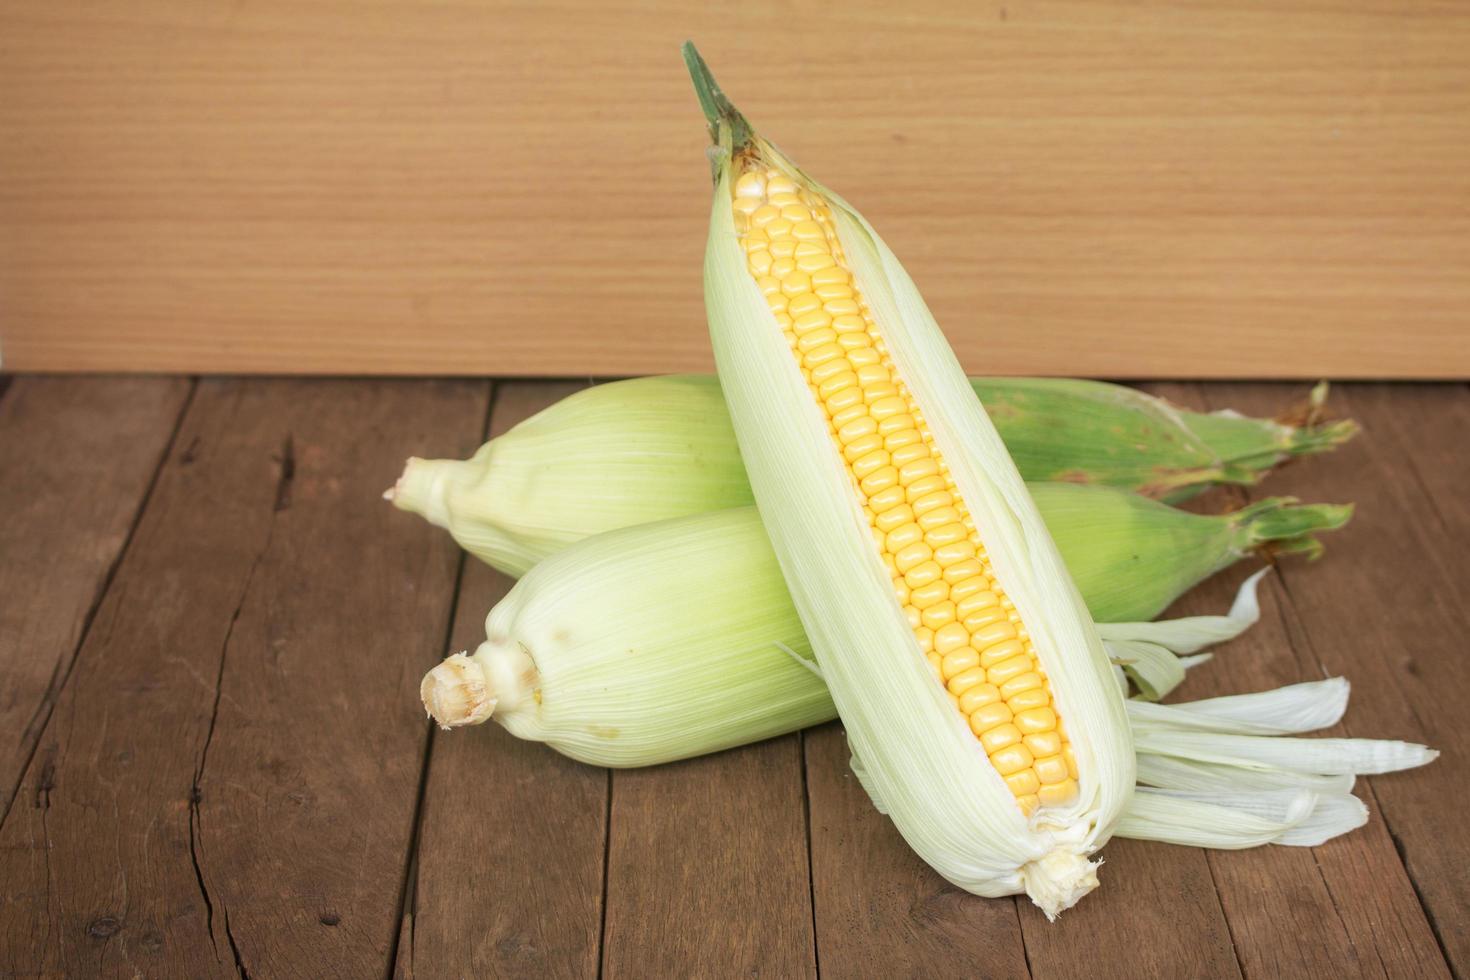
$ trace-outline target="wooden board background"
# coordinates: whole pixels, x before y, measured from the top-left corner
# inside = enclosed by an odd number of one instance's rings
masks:
[[[98,0],[84,4],[0,0],[0,355],[9,369],[541,375],[628,374],[709,368],[698,272],[708,206],[704,132],[676,47],[693,36],[730,91],[769,135],[864,210],[904,258],[972,373],[1026,372],[1138,377],[1272,376],[1465,377],[1470,364],[1470,6],[1450,0],[1240,0],[1211,4],[1156,2],[808,3],[472,2]]]

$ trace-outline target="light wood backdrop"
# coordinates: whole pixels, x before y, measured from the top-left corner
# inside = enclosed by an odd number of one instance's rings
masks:
[[[676,47],[693,36],[735,100],[778,143],[866,212],[909,267],[970,370],[1119,376],[1470,376],[1470,4],[1455,0],[1234,0],[1226,3],[771,1],[698,4],[584,0],[545,3],[201,0],[0,0],[0,352],[6,369],[603,375],[710,368],[699,284],[708,202],[703,125]]]

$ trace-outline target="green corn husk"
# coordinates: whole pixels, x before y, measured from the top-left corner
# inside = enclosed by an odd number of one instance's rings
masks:
[[[1192,586],[1253,552],[1302,555],[1310,559],[1320,556],[1323,547],[1313,534],[1342,527],[1351,518],[1352,505],[1300,504],[1290,497],[1272,497],[1225,515],[1198,515],[1132,494],[1103,487],[1042,483],[1027,486],[1095,618],[1114,622],[1152,619]]]
[[[499,570],[518,577],[544,558],[595,533],[750,503],[749,489],[739,460],[708,452],[707,427],[692,422],[689,438],[678,444],[660,411],[655,432],[628,425],[615,443],[595,423],[595,412],[584,425],[578,416],[540,414],[485,445],[467,461],[412,459],[391,495],[394,504],[448,530],[465,549]],[[1316,557],[1323,548],[1313,535],[1342,527],[1351,516],[1351,505],[1299,504],[1290,497],[1270,498],[1230,514],[1201,516],[1115,488],[1063,483],[1034,483],[1027,486],[1095,618],[1115,622],[1150,619],[1190,587],[1255,551]]]
[[[1127,387],[1076,379],[971,379],[971,383],[1023,475],[1029,480],[1061,481],[1122,486],[1165,501],[1178,502],[1216,484],[1254,485],[1276,466],[1296,456],[1331,450],[1352,438],[1360,430],[1352,420],[1324,421],[1327,383],[1315,387],[1305,408],[1291,411],[1294,422],[1252,418],[1230,411],[1198,413]]]
[[[429,672],[420,691],[425,707],[444,728],[496,721],[516,737],[538,741],[588,764],[617,767],[653,765],[727,749],[828,721],[837,715],[754,508],[740,508],[614,531],[583,540],[537,566],[489,613],[485,641],[472,655],[455,654]],[[1268,692],[1163,706],[1132,700],[1126,708],[1138,747],[1138,790],[1118,826],[1119,836],[1234,849],[1268,843],[1311,845],[1361,825],[1367,813],[1351,794],[1355,774],[1404,768],[1428,762],[1435,754],[1418,745],[1357,739],[1296,741],[1279,737],[1334,725],[1347,705],[1347,682],[1329,679]],[[1153,696],[1163,696],[1184,674],[1176,655],[1228,640],[1257,620],[1256,575],[1247,581],[1229,614],[1155,623],[1099,624],[1106,647],[1117,662],[1145,643],[1176,664],[1169,676],[1155,674]]]
[[[563,399],[486,444],[472,457],[479,470],[412,458],[388,499],[445,527],[462,499],[467,513],[499,532],[482,546],[496,568],[518,575],[555,550],[591,534],[651,521],[754,502],[718,382],[709,374],[641,378],[592,387]],[[1098,382],[1055,379],[992,379],[971,381],[1024,475],[1030,481],[1049,480],[1150,491],[1153,496],[1178,498],[1216,482],[1253,482],[1277,462],[1294,454],[1331,448],[1357,429],[1351,422],[1299,428],[1264,420],[1189,412],[1132,389]]]
[[[594,533],[753,503],[726,413],[708,411],[708,399],[719,397],[718,387],[695,376],[609,384],[567,398],[484,445],[469,460],[410,459],[396,486],[385,495],[394,505],[447,529],[464,548],[502,572],[519,577],[540,560]],[[1342,527],[1351,515],[1350,505],[1298,505],[1293,498],[1271,498],[1229,515],[1200,517],[1110,486],[1033,482],[1028,487],[1097,617],[1115,620],[1152,618],[1186,589],[1256,549],[1315,558],[1322,550],[1313,533]]]

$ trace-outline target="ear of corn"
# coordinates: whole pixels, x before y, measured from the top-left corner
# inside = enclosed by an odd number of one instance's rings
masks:
[[[468,462],[410,459],[396,486],[385,495],[396,505],[452,529],[467,547],[501,570],[518,575],[549,553],[587,535],[620,527],[753,502],[721,392],[713,376],[686,375],[635,379],[593,387],[569,396],[485,445]],[[1252,481],[1279,457],[1295,452],[1325,428],[1295,429],[1262,419],[1227,418],[1219,421],[1241,431],[1212,441],[1193,434],[1191,427],[1214,422],[1217,417],[1188,412],[1131,389],[1094,382],[1053,379],[994,379],[972,382],[1026,479],[1156,491],[1170,497],[1225,479],[1227,469],[1239,467],[1225,452],[1253,452]]]
[[[519,737],[547,742],[566,755],[603,766],[643,766],[704,754],[831,720],[836,714],[755,509],[739,508],[614,531],[584,540],[535,566],[488,615],[485,642],[470,657],[459,656],[432,670],[421,691],[430,714],[445,728],[480,723],[492,717]],[[1152,698],[1165,696],[1185,675],[1177,654],[1190,654],[1238,635],[1256,620],[1255,587],[1259,574],[1248,580],[1231,614],[1152,623],[1115,623],[1099,626],[1110,655]]]
[[[598,766],[644,766],[713,752],[831,720],[836,713],[754,510],[744,508],[616,531],[585,540],[538,565],[497,605],[486,621],[487,640],[470,655],[455,655],[429,672],[422,689],[425,706],[442,726],[455,727],[494,720],[518,737],[546,743],[564,754]],[[1137,760],[1138,791],[1117,825],[1119,835],[1211,847],[1309,843],[1356,826],[1363,812],[1350,795],[1355,773],[1418,766],[1433,756],[1421,747],[1388,742],[1314,740],[1297,746],[1280,737],[1334,725],[1346,707],[1347,683],[1333,678],[1267,692],[1165,706],[1130,701],[1128,719],[1141,744]],[[1115,662],[1132,658],[1141,644],[1156,647],[1163,659],[1225,641],[1254,622],[1256,575],[1247,580],[1229,615],[1145,624],[1099,624],[1105,645]],[[1166,694],[1184,671],[1178,666],[1166,679],[1155,674],[1156,695]]]
[[[502,572],[519,577],[538,561],[598,532],[751,503],[748,483],[730,434],[714,451],[697,426],[686,437],[660,423],[654,432],[629,424],[612,431],[599,428],[594,410],[584,425],[543,415],[485,445],[470,460],[412,460],[392,493],[394,506],[419,514],[447,530],[467,550]],[[1193,584],[1255,551],[1315,557],[1321,550],[1314,533],[1342,527],[1352,514],[1349,506],[1297,504],[1292,498],[1269,498],[1229,515],[1196,515],[1114,488],[1061,483],[1030,483],[1029,490],[1095,618],[1116,621],[1152,618]],[[677,387],[666,389],[677,402]]]
[[[1024,484],[922,300],[896,259],[860,215],[752,132],[719,93],[697,55],[685,49],[718,142],[711,155],[717,183],[705,261],[705,296],[716,366],[757,505],[803,625],[869,787],[912,848],[949,881],[978,895],[1026,894],[1052,917],[1098,885],[1091,854],[1107,840],[1133,789],[1133,755],[1122,699],[1095,627]]]

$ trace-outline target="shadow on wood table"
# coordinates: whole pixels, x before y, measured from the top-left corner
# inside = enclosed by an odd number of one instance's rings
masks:
[[[460,455],[576,387],[550,382],[16,377],[0,397],[0,641],[0,813],[0,976],[878,976],[1439,977],[1470,972],[1470,837],[1455,807],[1466,796],[1470,539],[1469,391],[1463,386],[1350,385],[1334,390],[1339,408],[1364,423],[1366,435],[1337,453],[1304,461],[1269,479],[1268,492],[1359,504],[1358,516],[1317,565],[1285,564],[1263,592],[1263,622],[1188,681],[1192,698],[1342,673],[1355,683],[1344,733],[1423,741],[1444,750],[1434,767],[1358,783],[1374,817],[1366,828],[1316,849],[1270,848],[1231,853],[1117,840],[1105,849],[1104,888],[1051,926],[1025,901],[975,899],[944,884],[906,850],[848,772],[845,742],[837,725],[655,770],[610,772],[577,764],[490,726],[444,735],[429,730],[415,695],[420,674],[445,652],[475,646],[485,613],[511,583],[458,553],[448,538],[379,501],[406,454]],[[1153,389],[1190,405],[1268,414],[1298,391],[1277,386],[1168,384]],[[1178,604],[1183,613],[1220,609],[1245,569],[1209,582]]]

